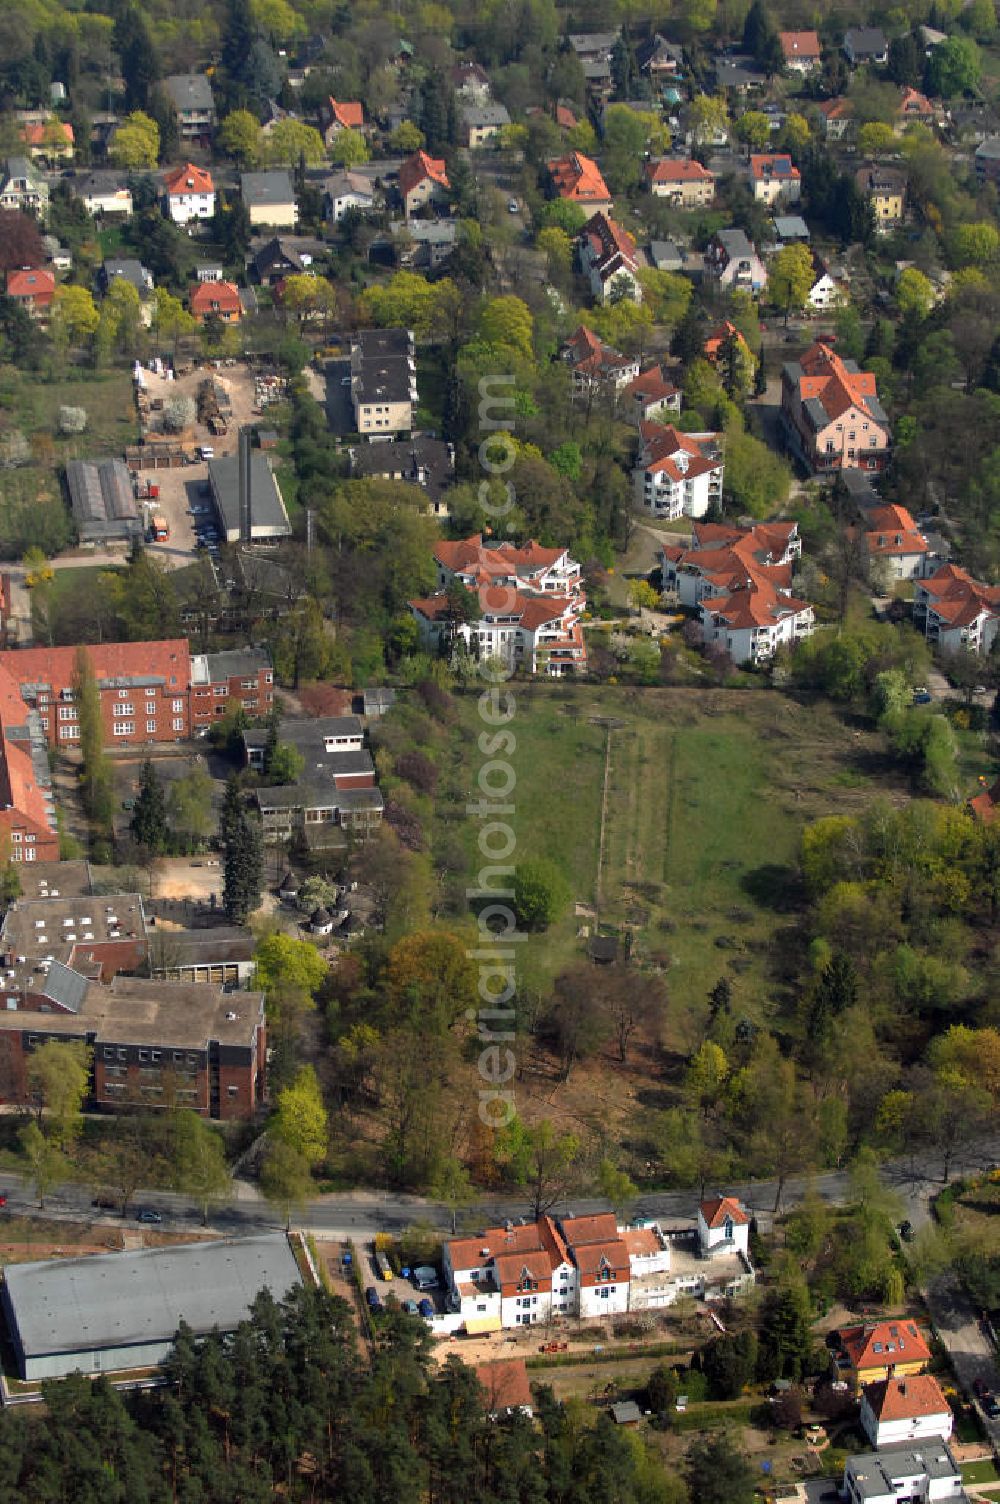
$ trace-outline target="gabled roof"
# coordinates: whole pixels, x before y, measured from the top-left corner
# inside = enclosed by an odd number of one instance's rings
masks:
[[[649,161],[646,165],[646,173],[651,183],[672,183],[681,184],[693,182],[702,182],[715,183],[714,175],[696,159],[660,158]]]
[[[709,1229],[716,1229],[723,1226],[728,1216],[735,1225],[749,1225],[750,1218],[737,1198],[718,1196],[700,1202],[699,1212]]]
[[[817,107],[819,112],[827,121],[853,117],[854,107],[852,99],[842,96],[837,97],[820,102]]]
[[[967,626],[984,614],[991,616],[1000,615],[1000,586],[988,586],[976,581],[964,570],[958,566],[949,564],[944,566],[929,578],[920,582],[920,591],[930,597],[928,607],[938,619],[953,628]]]
[[[915,1362],[928,1363],[931,1357],[930,1350],[914,1322],[908,1318],[891,1321],[882,1321],[869,1326],[860,1325],[841,1329],[838,1334],[841,1344],[854,1368],[859,1370],[884,1367],[888,1364],[911,1363]]]
[[[948,1417],[950,1431],[951,1411],[948,1402],[936,1379],[927,1374],[885,1380],[865,1386],[863,1394],[877,1421],[882,1423],[941,1415]]]
[[[818,62],[821,56],[821,47],[817,31],[787,31],[779,32],[779,40],[783,56],[786,63],[801,59]]]
[[[575,151],[563,157],[550,160],[547,165],[554,186],[559,196],[584,205],[591,203],[610,202],[611,194],[596,162],[585,154]]]
[[[673,426],[647,422],[640,424],[640,436],[642,447],[638,466],[648,474],[664,473],[674,482],[692,478],[721,467],[723,461],[718,449],[718,434],[695,435],[681,432]]]
[[[907,508],[897,505],[871,509],[866,518],[865,542],[868,553],[883,556],[907,556],[926,553],[930,548]]]
[[[214,312],[218,313],[239,312],[241,308],[239,289],[231,282],[216,282],[198,283],[189,290],[189,307],[192,314],[207,316]]]
[[[623,270],[635,273],[638,269],[638,254],[634,238],[616,222],[603,212],[598,212],[589,219],[581,232],[581,238],[590,245],[594,268],[603,281]]]
[[[401,164],[399,171],[399,185],[404,198],[420,184],[427,179],[446,190],[450,188],[444,159],[435,159],[420,149]]]
[[[434,549],[434,558],[440,564],[456,573],[485,578],[493,576],[504,578],[520,574],[536,573],[555,564],[567,551],[561,548],[545,548],[532,539],[520,546],[509,543],[485,544],[481,534],[459,541],[441,540]]]
[[[793,165],[790,156],[786,154],[752,154],[750,158],[751,172],[755,181],[770,181],[774,180],[797,181],[801,178],[800,170]]]
[[[911,86],[904,86],[901,90],[901,95],[898,110],[899,115],[907,115],[932,116],[934,112],[934,107],[926,96]]]
[[[476,1366],[475,1374],[484,1392],[487,1411],[492,1413],[500,1411],[531,1408],[532,1398],[526,1363],[523,1358],[502,1360],[492,1360]]]
[[[630,359],[602,342],[586,325],[581,324],[565,344],[563,349],[575,373],[599,375],[612,372],[630,364]]]
[[[785,365],[783,377],[793,385],[800,404],[817,429],[840,417],[853,406],[884,428],[889,425],[877,396],[876,380],[873,373],[859,370],[855,362],[843,360],[831,345],[819,339],[804,353],[799,362]]]
[[[207,170],[190,163],[186,163],[164,175],[164,188],[169,197],[196,194],[209,194],[214,192],[214,185],[211,173]]]
[[[362,103],[358,101],[338,101],[330,95],[328,102],[328,107],[332,120],[344,128],[361,129],[364,124],[364,112]]]
[[[796,615],[811,609],[810,604],[777,590],[767,581],[756,580],[723,596],[705,598],[700,605],[704,613],[723,618],[731,629],[736,630],[773,626],[790,614]]]
[[[644,371],[624,388],[624,394],[638,400],[642,398],[647,405],[674,396],[679,389],[666,375],[663,368],[659,363]]]
[[[51,272],[43,268],[22,268],[7,273],[6,290],[8,297],[49,301],[55,291],[55,278]]]
[[[22,140],[30,147],[43,147],[55,139],[55,144],[74,145],[74,138],[73,126],[69,122],[54,120],[47,123],[31,123],[23,125],[19,133]]]

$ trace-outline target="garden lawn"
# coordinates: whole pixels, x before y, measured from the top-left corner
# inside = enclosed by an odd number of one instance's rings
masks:
[[[599,904],[600,927],[632,927],[637,951],[666,956],[672,993],[678,1000],[701,1005],[720,974],[732,976],[742,1010],[765,1011],[774,990],[775,933],[801,901],[796,860],[803,824],[823,814],[859,812],[881,795],[900,803],[907,797],[884,759],[879,734],[847,725],[828,704],[805,705],[771,691],[694,690],[540,683],[513,686],[517,747],[510,760],[516,775],[512,820],[518,857],[549,857],[563,869],[576,904]],[[593,921],[570,908],[560,921],[522,948],[523,979],[541,988],[584,950],[579,928]],[[472,696],[462,698],[455,734],[463,739],[464,783],[474,798],[481,757],[475,740],[483,728]],[[604,851],[598,888],[598,854],[609,719],[611,744]],[[462,825],[475,872],[481,864],[476,845],[479,821],[471,818]]]
[[[995,1463],[989,1459],[969,1462],[961,1464],[961,1477],[964,1485],[976,1485],[1000,1483],[1000,1474],[997,1470]]]
[[[3,399],[9,426],[22,429],[29,439],[34,435],[51,434],[55,447],[55,457],[63,460],[80,454],[121,455],[125,447],[138,441],[138,423],[130,373],[122,369],[102,372],[88,371],[62,380],[50,382],[26,376],[4,383]],[[87,427],[83,435],[60,436],[57,431],[59,408],[65,406],[84,407],[88,416]]]

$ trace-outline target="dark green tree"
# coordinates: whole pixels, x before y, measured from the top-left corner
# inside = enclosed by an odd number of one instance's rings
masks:
[[[610,65],[615,99],[630,100],[638,98],[639,73],[635,50],[630,41],[622,31],[616,40],[612,50]]]
[[[160,77],[159,61],[145,18],[135,6],[129,5],[119,16],[114,28],[113,44],[120,57],[122,73],[125,83],[125,112],[148,109],[151,90]]]
[[[737,1399],[754,1379],[757,1361],[757,1337],[752,1331],[737,1334],[721,1336],[709,1343],[699,1356],[699,1365],[707,1380],[711,1397],[723,1400]]]
[[[808,1366],[812,1348],[810,1301],[805,1281],[797,1271],[788,1270],[767,1294],[763,1308],[760,1327],[756,1376],[762,1381],[772,1382],[780,1377],[798,1381]]]
[[[154,764],[148,757],[143,762],[140,772],[139,791],[134,806],[130,827],[134,840],[151,854],[161,853],[167,845],[168,835],[165,794]]]
[[[233,924],[245,924],[250,915],[259,907],[263,882],[263,844],[260,822],[244,813],[234,827],[224,849],[223,906],[227,916]]]
[[[219,837],[221,845],[226,845],[231,839],[245,811],[245,806],[237,776],[233,774],[227,779],[219,824]]]
[[[686,1476],[692,1504],[751,1504],[755,1496],[756,1477],[752,1467],[725,1432],[698,1438],[687,1453]]]

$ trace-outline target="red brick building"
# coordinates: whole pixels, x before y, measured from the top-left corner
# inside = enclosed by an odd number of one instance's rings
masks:
[[[266,1032],[263,993],[227,992],[212,984],[163,981],[117,976],[106,986],[55,962],[41,983],[36,1008],[0,1013],[0,1102],[28,1105],[27,1067],[33,1050],[50,1040],[83,1042],[92,1052],[90,1104],[98,1109],[188,1107],[203,1116],[225,1121],[251,1118],[265,1097]]]
[[[88,645],[85,650],[94,669],[102,705],[105,745],[111,747],[186,740],[204,730],[238,701],[251,716],[266,715],[273,705],[273,675],[267,650],[253,649],[192,656],[187,638],[158,641]],[[19,688],[23,705],[37,713],[42,730],[50,746],[70,749],[79,742],[79,716],[74,689],[78,649],[72,647],[22,649],[0,653],[0,673],[10,677]]]

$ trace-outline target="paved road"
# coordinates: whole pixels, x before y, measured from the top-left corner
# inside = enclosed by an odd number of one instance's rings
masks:
[[[937,1333],[948,1352],[957,1376],[967,1393],[972,1396],[974,1382],[981,1379],[994,1394],[1000,1389],[1000,1370],[996,1352],[958,1278],[951,1270],[929,1282],[923,1293]],[[980,1410],[981,1419],[995,1451],[1000,1449],[1000,1420],[991,1420]]]
[[[379,1230],[398,1231],[418,1221],[449,1232],[454,1218],[446,1206],[399,1192],[357,1191],[325,1195],[308,1204],[295,1219],[295,1225],[329,1235],[369,1237]],[[933,1153],[916,1162],[898,1161],[885,1165],[882,1176],[901,1198],[902,1214],[917,1228],[928,1219],[930,1197],[945,1184],[941,1162]],[[238,1181],[234,1201],[213,1211],[210,1226],[221,1233],[249,1232],[282,1225],[280,1218],[251,1185]],[[845,1199],[848,1189],[848,1173],[839,1170],[812,1177],[791,1177],[782,1188],[781,1211],[796,1205],[811,1189],[833,1204]],[[697,1193],[689,1190],[640,1194],[631,1214],[690,1224]],[[152,1191],[138,1193],[133,1205],[160,1209],[166,1226],[181,1228],[198,1224],[201,1216],[187,1197],[168,1192]],[[521,1198],[490,1198],[462,1210],[461,1225],[472,1227],[530,1216],[530,1204]],[[44,1215],[66,1220],[93,1216],[90,1189],[67,1183],[47,1198]],[[983,1140],[953,1158],[951,1178],[989,1168],[1000,1160],[1000,1139]],[[773,1214],[778,1188],[774,1180],[727,1187],[766,1223]],[[3,1179],[11,1211],[40,1215],[29,1183],[10,1174]],[[605,1199],[579,1197],[555,1207],[555,1212],[585,1214],[609,1209]],[[119,1217],[107,1216],[108,1225],[122,1225]]]

